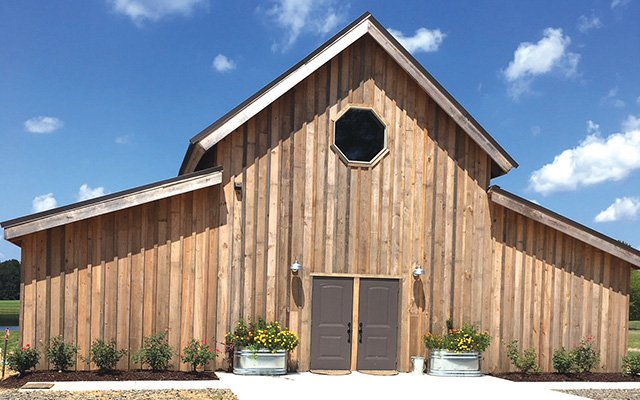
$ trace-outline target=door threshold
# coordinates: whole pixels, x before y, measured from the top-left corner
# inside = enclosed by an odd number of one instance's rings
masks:
[[[396,370],[358,370],[358,372],[365,374],[379,376],[389,376],[398,375],[398,371]]]
[[[316,374],[323,375],[338,376],[351,374],[351,370],[310,370],[309,372]]]

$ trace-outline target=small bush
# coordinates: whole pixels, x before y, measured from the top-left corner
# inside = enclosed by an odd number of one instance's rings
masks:
[[[172,348],[168,343],[166,332],[162,332],[144,338],[142,347],[133,357],[134,362],[140,362],[147,365],[154,371],[163,371],[168,369],[170,360],[173,354]]]
[[[636,352],[632,352],[627,355],[623,358],[622,369],[622,373],[626,375],[635,375],[640,374],[640,353]]]
[[[588,337],[581,340],[580,343],[572,352],[574,356],[575,370],[580,373],[585,372],[590,372],[596,367],[599,362],[599,356],[593,348],[593,337]]]
[[[52,367],[61,372],[67,370],[75,364],[75,359],[78,350],[77,346],[65,343],[61,335],[51,339],[45,352],[46,359],[54,366]]]
[[[591,372],[597,365],[599,361],[599,356],[593,348],[593,339],[591,336],[586,338],[582,339],[577,347],[570,351],[566,351],[563,346],[561,349],[555,351],[553,355],[553,365],[556,370],[561,373],[578,373]]]
[[[24,375],[28,370],[35,368],[39,361],[40,355],[38,351],[34,348],[31,348],[29,344],[26,344],[23,348],[15,350],[8,354],[6,358],[6,363],[9,368],[13,370],[18,372],[20,375]]]
[[[531,348],[527,349],[521,354],[519,349],[518,340],[513,340],[507,344],[507,356],[515,367],[523,374],[540,373],[540,369],[537,362],[537,355],[535,349]]]
[[[114,370],[119,360],[126,354],[126,350],[117,350],[115,340],[108,343],[101,339],[97,339],[92,345],[90,351],[90,356],[89,361],[93,362],[102,372],[109,372]]]
[[[567,350],[563,347],[554,351],[552,359],[553,364],[553,368],[558,372],[564,374],[573,372],[575,367],[575,361],[573,352]]]
[[[188,345],[182,350],[182,354],[180,356],[182,362],[191,365],[193,372],[196,372],[198,367],[204,368],[208,362],[217,356],[213,351],[205,342],[206,341],[200,342],[192,338]]]

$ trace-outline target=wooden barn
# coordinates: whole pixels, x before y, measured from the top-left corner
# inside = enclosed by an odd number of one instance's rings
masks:
[[[116,341],[119,347],[137,351],[144,336],[167,329],[170,343],[176,349],[184,347],[191,338],[221,341],[237,320],[259,317],[278,320],[299,334],[302,343],[290,357],[290,369],[410,369],[410,356],[426,353],[420,337],[427,331],[441,333],[450,317],[456,326],[468,321],[490,332],[493,339],[481,365],[486,372],[509,370],[504,343],[512,339],[537,350],[543,370],[550,370],[552,352],[561,346],[574,347],[583,336],[595,337],[605,372],[618,370],[626,350],[630,271],[640,266],[640,252],[491,184],[491,179],[505,174],[518,165],[498,143],[371,15],[366,13],[271,83],[191,139],[178,177],[129,190],[4,222],[5,238],[22,248],[22,272],[20,325],[23,343],[41,346],[57,334],[78,345],[82,356],[97,337]],[[128,356],[118,368],[139,368]],[[303,266],[296,274],[289,267],[296,260]],[[91,368],[78,357],[77,369]],[[354,340],[348,341],[347,330],[351,328]],[[425,273],[414,277],[418,265]],[[219,358],[211,368],[224,366]]]

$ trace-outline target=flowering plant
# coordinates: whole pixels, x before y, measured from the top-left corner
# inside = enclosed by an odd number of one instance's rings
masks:
[[[188,345],[182,350],[182,354],[180,356],[182,362],[191,365],[193,372],[196,372],[198,367],[205,367],[208,362],[217,356],[217,354],[213,352],[212,348],[207,345],[205,341],[200,342],[194,339],[191,339]]]
[[[17,349],[8,354],[6,358],[6,363],[9,368],[13,370],[18,372],[21,376],[25,374],[29,369],[35,368],[38,363],[40,357],[39,352],[28,344],[24,345],[26,346],[19,349]]]
[[[252,322],[246,323],[242,320],[238,321],[233,332],[228,332],[225,338],[227,351],[232,353],[234,348],[245,347],[255,351],[265,349],[274,352],[279,350],[292,351],[298,346],[299,340],[296,334],[288,329],[281,327],[278,321],[268,322],[259,318],[256,322]]]
[[[463,352],[476,352],[481,353],[487,349],[490,344],[491,337],[486,331],[482,332],[475,326],[465,324],[462,328],[458,329],[449,328],[447,334],[440,336],[427,332],[423,337],[424,344],[428,350],[433,350],[437,349],[460,353]]]

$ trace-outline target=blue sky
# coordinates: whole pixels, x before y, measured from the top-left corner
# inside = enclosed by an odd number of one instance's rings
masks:
[[[640,72],[640,0],[514,2],[510,1],[464,2],[409,1],[395,2],[281,0],[261,2],[224,2],[212,0],[106,0],[46,2],[26,0],[0,3],[0,221],[175,176],[190,138],[301,59],[363,12],[369,11],[396,35],[417,58],[521,165],[493,183],[613,237],[640,248]],[[0,260],[19,257],[19,247],[0,240]]]

